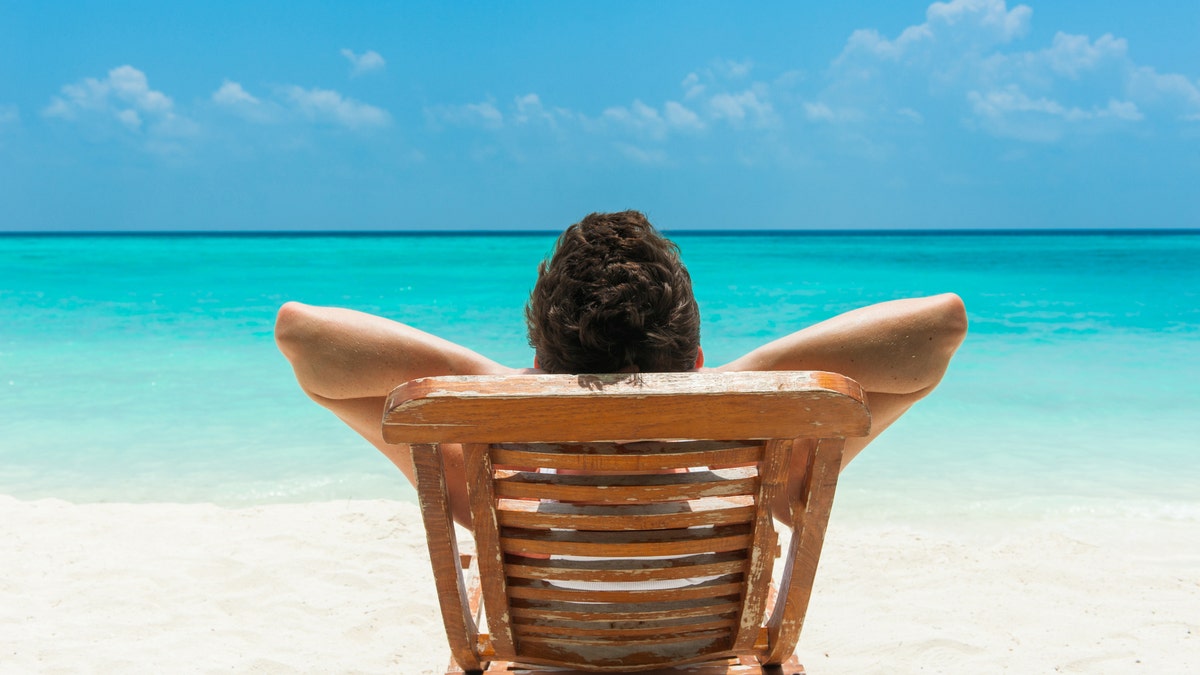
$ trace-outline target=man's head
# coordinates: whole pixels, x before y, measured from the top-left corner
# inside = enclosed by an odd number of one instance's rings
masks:
[[[549,260],[541,262],[537,281],[526,309],[530,345],[535,348],[539,367],[550,373],[597,373],[627,371],[654,372],[691,370],[698,365],[700,321],[689,274],[679,258],[678,247],[661,235],[639,211],[590,215],[561,234]]]

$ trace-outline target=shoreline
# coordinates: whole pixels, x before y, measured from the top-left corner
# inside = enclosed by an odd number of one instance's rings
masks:
[[[342,501],[229,508],[206,504],[75,504],[53,499],[26,501],[0,495],[0,529],[7,544],[1,556],[6,601],[0,611],[0,645],[6,666],[18,671],[95,669],[134,672],[195,671],[443,673],[448,656],[416,505],[401,501]],[[868,672],[1110,672],[1145,666],[1147,672],[1181,672],[1200,669],[1200,520],[1150,515],[1085,514],[1003,519],[965,517],[937,522],[866,516],[835,507],[799,652],[809,673]]]

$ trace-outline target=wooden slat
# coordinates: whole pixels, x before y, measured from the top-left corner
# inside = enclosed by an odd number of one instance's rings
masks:
[[[752,529],[746,525],[730,525],[707,528],[695,528],[671,530],[600,532],[554,531],[503,528],[500,533],[500,547],[506,553],[521,554],[620,557],[666,556],[738,550],[747,548],[752,540]]]
[[[567,444],[503,444],[493,449],[493,462],[497,465],[588,471],[656,471],[692,467],[725,466],[754,463],[761,458],[762,445],[744,441],[738,442],[695,441],[691,442],[654,442]]]
[[[700,373],[660,373],[593,375],[450,376],[416,379],[397,387],[389,396],[383,423],[383,436],[388,443],[441,442],[480,443],[619,441],[623,440],[811,438],[866,435],[870,422],[861,388],[850,379],[830,372],[800,371],[792,372]]]
[[[510,598],[538,600],[556,600],[578,602],[633,603],[642,602],[657,602],[736,595],[742,592],[743,581],[741,575],[726,575],[697,583],[676,587],[625,589],[590,588],[586,589],[569,588],[539,580],[509,579],[508,590]]]
[[[633,505],[598,506],[523,500],[500,500],[497,512],[500,525],[533,529],[620,530],[669,529],[713,525],[724,525],[751,522],[757,509],[752,505],[743,505],[728,499],[710,498],[701,500]]]
[[[539,559],[511,557],[505,567],[510,577],[572,581],[610,582],[614,581],[631,582],[691,578],[741,572],[746,568],[746,551],[726,552],[684,556],[674,558],[643,560],[585,560]]]
[[[576,603],[557,601],[538,601],[514,599],[508,604],[514,618],[526,619],[525,623],[545,624],[560,621],[590,622],[602,624],[617,621],[648,621],[665,618],[711,617],[734,613],[741,608],[737,599],[705,598],[701,599],[655,603]]]
[[[522,648],[522,658],[534,662],[562,664],[591,671],[630,673],[652,668],[710,659],[710,655],[722,656],[727,652],[728,640],[723,638],[712,638],[676,643],[668,643],[653,647],[642,645],[628,647],[601,645],[579,645],[561,644],[554,646],[535,644]],[[661,670],[653,675],[662,675],[670,670]]]
[[[720,473],[711,471],[674,474],[626,475],[560,475],[523,472],[496,480],[495,494],[502,498],[535,498],[558,501],[626,504],[740,495],[751,495],[757,492],[757,476],[727,479],[720,474],[734,474],[743,470],[730,469]]]
[[[642,646],[656,646],[679,642],[688,642],[700,640],[728,640],[731,633],[727,630],[714,630],[680,633],[676,632],[666,633],[648,637],[633,637],[621,635],[609,636],[527,636],[519,638],[523,648],[537,644],[578,648],[584,646],[615,646],[625,648],[632,648]]]
[[[644,636],[656,636],[675,631],[684,632],[719,629],[731,629],[735,624],[735,619],[731,618],[698,617],[692,618],[629,622],[623,623],[615,622],[599,627],[593,623],[562,621],[544,625],[536,625],[519,622],[514,622],[514,631],[516,635],[588,635],[601,631],[611,635]]]

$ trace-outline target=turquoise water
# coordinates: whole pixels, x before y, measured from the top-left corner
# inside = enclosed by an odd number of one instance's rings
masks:
[[[553,234],[532,235],[284,236],[2,236],[0,248],[0,493],[26,498],[55,497],[78,501],[211,501],[232,505],[348,498],[412,498],[411,489],[389,462],[300,392],[271,338],[274,311],[286,300],[345,306],[388,316],[460,342],[511,366],[530,364],[521,311],[538,262],[552,246]],[[896,298],[954,290],[966,300],[972,330],[941,387],[865,452],[845,475],[839,505],[896,511],[931,509],[1143,509],[1183,517],[1200,517],[1200,302],[1200,234],[738,234],[677,234],[701,304],[704,346],[710,366],[724,362],[757,345],[856,306]]]

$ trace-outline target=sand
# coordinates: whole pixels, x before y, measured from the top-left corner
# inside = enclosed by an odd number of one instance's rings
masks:
[[[63,672],[442,673],[448,657],[416,507],[406,502],[354,501],[231,509],[197,504],[72,504],[56,500],[22,501],[0,496],[0,672]],[[835,510],[799,654],[810,673],[1037,673],[1200,673],[1200,524],[1193,518],[1077,515],[898,524]]]

